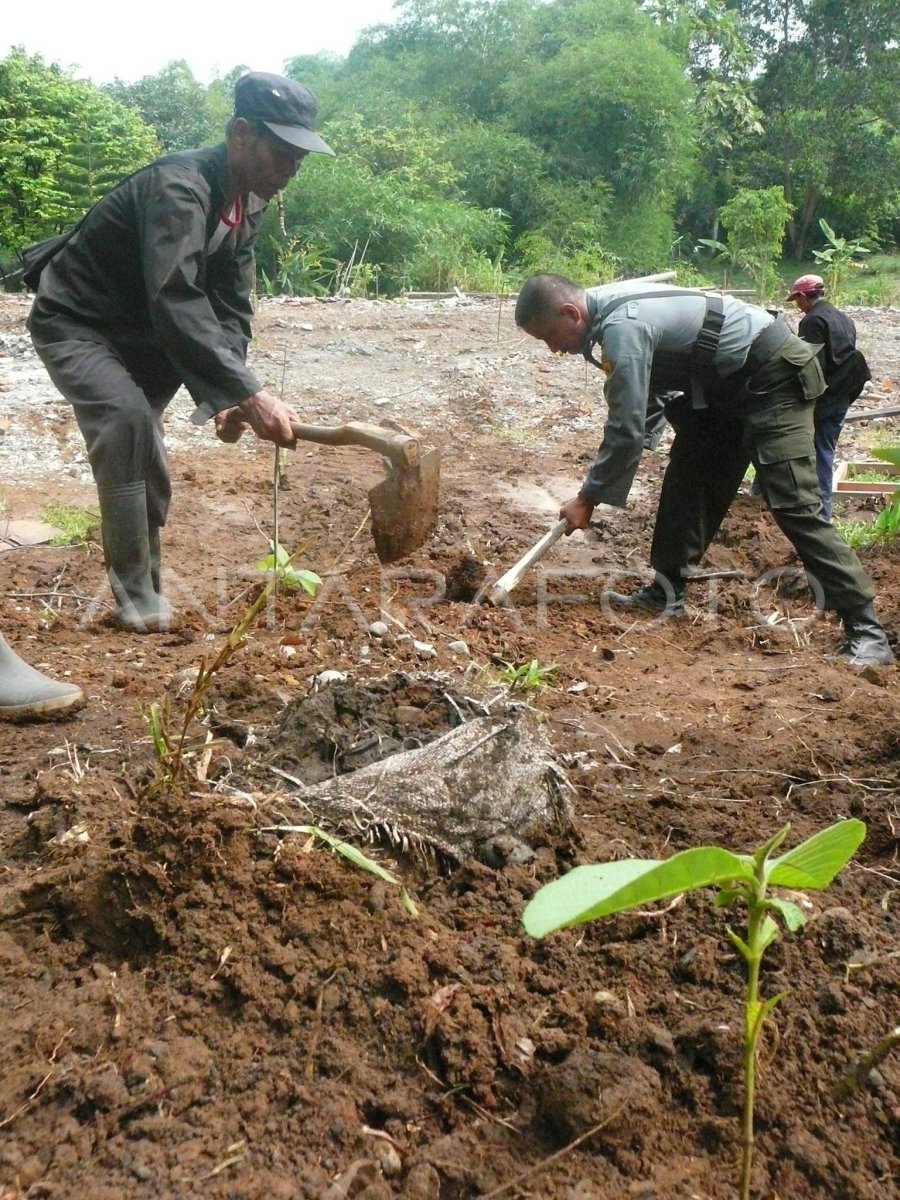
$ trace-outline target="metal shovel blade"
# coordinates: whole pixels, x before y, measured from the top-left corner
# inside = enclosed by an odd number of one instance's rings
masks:
[[[416,465],[403,467],[394,466],[385,479],[370,489],[368,495],[372,519],[372,531],[377,557],[385,564],[404,558],[425,543],[436,526],[438,514],[440,472],[440,450],[435,448],[423,453]]]

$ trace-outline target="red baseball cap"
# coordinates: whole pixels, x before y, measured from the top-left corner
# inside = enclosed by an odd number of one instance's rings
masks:
[[[822,293],[825,287],[824,280],[819,275],[808,274],[795,279],[791,291],[785,300],[792,301],[802,297],[810,297]]]

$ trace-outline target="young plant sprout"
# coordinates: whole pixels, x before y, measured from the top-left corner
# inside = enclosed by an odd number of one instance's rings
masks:
[[[173,786],[185,782],[187,759],[209,750],[211,743],[206,733],[197,741],[193,724],[204,714],[206,697],[215,678],[242,646],[248,632],[280,581],[289,582],[291,576],[296,576],[293,582],[313,595],[321,582],[321,578],[312,571],[296,571],[290,565],[292,557],[276,542],[277,551],[257,567],[270,571],[270,578],[227,637],[211,663],[201,662],[186,702],[180,724],[174,719],[171,699],[167,694],[161,702],[153,702],[144,715],[156,756],[161,785]]]
[[[508,685],[511,689],[534,690],[546,687],[551,684],[556,671],[556,665],[541,666],[536,658],[521,664],[505,663],[503,669],[497,675],[497,681]]]
[[[770,857],[783,843],[791,826],[785,825],[753,854],[736,854],[716,846],[695,847],[665,860],[628,859],[578,867],[540,889],[524,909],[523,924],[528,934],[539,939],[554,931],[641,906],[699,888],[716,887],[715,906],[747,906],[747,925],[744,937],[727,928],[728,937],[747,964],[743,1049],[744,1093],[740,1200],[750,1200],[751,1173],[754,1141],[754,1113],[756,1054],[763,1023],[786,993],[782,992],[763,1000],[759,993],[759,973],[763,954],[780,933],[775,918],[780,918],[789,932],[795,932],[806,922],[802,910],[795,904],[769,894],[772,886],[804,891],[825,889],[862,843],[867,829],[860,820],[850,819],[836,823],[777,858]]]
[[[340,839],[317,826],[307,825],[279,824],[281,825],[262,827],[261,832],[272,832],[288,834],[300,834],[308,836],[307,849],[317,840],[323,842],[357,868],[368,872],[398,888],[401,904],[412,917],[419,917],[418,909],[401,880],[364,853],[357,847]]]
[[[300,587],[313,597],[323,582],[316,572],[303,569],[297,569],[290,565],[291,556],[280,543],[269,541],[270,553],[256,565],[258,569],[273,576],[280,583],[287,587]]]

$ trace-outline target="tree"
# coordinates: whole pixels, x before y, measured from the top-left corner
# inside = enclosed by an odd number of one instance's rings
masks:
[[[696,236],[711,230],[712,239],[718,238],[718,209],[733,189],[732,151],[737,137],[750,144],[763,133],[762,115],[756,103],[750,75],[754,62],[750,28],[740,12],[729,6],[729,0],[646,0],[642,7],[659,27],[662,40],[679,56],[693,84],[692,107],[696,123],[700,167],[680,217]]]
[[[631,269],[655,268],[669,256],[674,235],[672,216],[677,200],[692,180],[696,158],[695,123],[690,109],[691,87],[677,55],[665,46],[649,18],[628,0],[570,0],[536,8],[522,60],[503,88],[507,119],[516,131],[533,140],[546,156],[551,170],[558,178],[595,183],[610,190],[609,224],[594,234]]]
[[[155,137],[136,114],[85,81],[76,81],[55,66],[47,66],[40,56],[28,57],[20,47],[0,62],[0,246],[8,251],[62,229],[78,219],[112,181],[124,177],[148,161],[159,151]]]
[[[498,114],[501,84],[515,71],[523,31],[537,5],[536,0],[400,0],[397,19],[389,26],[375,26],[363,32],[347,61],[352,71],[371,71],[390,63],[394,88],[409,97],[427,97],[468,117],[492,118]]]
[[[766,133],[763,139],[738,144],[734,176],[750,187],[780,184],[794,212],[787,230],[792,254],[799,259],[806,255],[810,235],[823,215],[849,236],[870,235],[880,229],[889,230],[900,218],[900,49],[895,38],[900,22],[900,0],[862,0],[851,6],[832,0],[739,0],[738,8],[753,22],[753,42],[757,55],[757,96]]]
[[[185,60],[173,60],[157,74],[145,76],[134,83],[126,83],[117,79],[104,88],[107,94],[124,105],[137,111],[145,123],[154,129],[164,150],[169,151],[199,147],[221,140],[224,123],[219,120],[219,114],[210,112],[210,107],[207,103],[207,89],[195,79]]]
[[[720,217],[728,232],[726,245],[707,239],[700,239],[704,244],[712,247],[737,266],[747,270],[755,282],[760,303],[764,303],[779,281],[774,267],[781,255],[785,229],[791,211],[780,186],[763,190],[740,190],[720,209]]]

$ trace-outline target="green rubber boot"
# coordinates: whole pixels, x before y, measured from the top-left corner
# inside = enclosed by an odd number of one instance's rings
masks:
[[[101,516],[101,534],[108,577],[116,602],[116,620],[121,627],[135,633],[166,632],[172,627],[172,609],[158,592],[159,566],[159,545],[157,529],[155,564],[153,558],[147,512],[145,484],[141,482],[98,488]]]
[[[74,685],[55,682],[23,661],[12,649],[0,634],[0,719],[11,721],[26,721],[53,718],[81,707],[85,698],[81,689]]]

